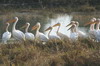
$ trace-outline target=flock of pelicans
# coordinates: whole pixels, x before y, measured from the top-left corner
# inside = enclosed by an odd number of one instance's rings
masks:
[[[55,39],[59,40],[64,39],[68,39],[75,40],[75,41],[79,38],[77,37],[82,37],[86,36],[86,34],[78,29],[79,23],[76,21],[71,21],[70,24],[69,24],[65,27],[72,26],[67,30],[70,30],[71,31],[70,36],[69,38],[68,36],[64,34],[59,31],[61,24],[59,23],[56,24],[47,28],[45,31],[49,31],[48,36],[48,37],[44,34],[41,32],[39,32],[39,30],[41,26],[42,25],[38,22],[34,27],[33,25],[32,30],[36,30],[36,32],[35,37],[33,33],[29,32],[28,33],[28,29],[30,25],[30,23],[26,23],[22,28],[26,28],[25,31],[25,33],[24,33],[21,31],[16,29],[16,25],[18,21],[18,17],[15,17],[15,18],[7,22],[6,21],[7,27],[6,28],[6,32],[3,33],[2,38],[2,42],[5,44],[7,44],[7,41],[11,38],[11,34],[12,35],[14,39],[20,41],[24,41],[28,40],[29,41],[33,41],[35,39],[40,40],[45,42],[49,40]],[[100,41],[100,28],[99,30],[100,24],[100,19],[92,18],[90,21],[85,24],[85,26],[90,25],[89,34],[88,33],[89,37],[91,37],[93,40]],[[58,26],[58,28],[56,34],[58,35],[52,35],[50,34],[53,28],[56,27]],[[9,33],[8,28],[11,22],[12,24],[14,22],[12,29],[12,32],[10,32]],[[95,25],[96,23],[96,27],[95,29]]]

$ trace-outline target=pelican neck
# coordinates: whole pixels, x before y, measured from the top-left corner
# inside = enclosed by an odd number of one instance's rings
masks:
[[[25,30],[26,34],[28,32],[29,24],[28,24]]]

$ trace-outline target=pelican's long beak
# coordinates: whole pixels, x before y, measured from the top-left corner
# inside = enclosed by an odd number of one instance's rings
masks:
[[[45,30],[46,31],[51,30],[53,28],[50,27]]]
[[[21,29],[25,28],[27,25],[26,23],[25,25],[20,28]]]
[[[73,25],[67,30],[71,30],[69,29],[74,28],[74,25]]]
[[[39,27],[36,25],[32,27],[32,30],[35,30]]]
[[[95,24],[96,22],[97,21],[93,22],[88,22],[83,25],[86,26],[90,24]]]
[[[16,19],[13,19],[6,22],[7,23],[12,23],[16,21]]]
[[[71,23],[66,26],[67,27],[71,25],[73,24]]]
[[[60,23],[56,23],[58,24],[53,25],[53,27],[60,26]]]

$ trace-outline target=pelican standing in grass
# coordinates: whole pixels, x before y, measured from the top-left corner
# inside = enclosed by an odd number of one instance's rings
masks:
[[[71,30],[70,39],[74,41],[76,41],[78,38],[77,28],[76,24],[72,24],[70,28],[67,30]]]
[[[66,35],[60,32],[59,32],[61,24],[59,23],[56,24],[52,26],[55,27],[59,26],[58,27],[58,28],[56,32],[57,35],[62,39],[68,39],[70,38]]]
[[[79,22],[75,21],[72,21],[71,23],[66,26],[69,26],[75,24],[76,24],[76,32],[77,32],[79,37],[85,37],[86,35],[86,34],[78,29],[79,25]]]
[[[45,30],[46,31],[50,30],[49,31],[48,36],[50,40],[60,40],[60,37],[56,35],[52,35],[50,34],[53,28],[53,27],[50,26],[50,27]]]
[[[79,25],[79,22],[75,21],[76,26],[77,28],[77,32],[79,37],[85,37],[86,35],[87,34],[83,32],[78,29]]]
[[[93,39],[93,40],[96,39],[96,30],[94,28],[96,22],[96,18],[92,18],[89,23],[88,21],[84,26],[85,26],[90,24],[89,35],[89,37]]]
[[[35,40],[34,39],[34,34],[33,34],[29,32],[28,31],[30,24],[31,23],[26,23],[22,28],[26,27],[25,32],[25,39],[31,41]]]
[[[25,34],[21,31],[16,29],[16,25],[18,21],[18,17],[15,17],[14,19],[7,22],[7,23],[11,23],[14,22],[12,29],[12,34],[14,38],[15,39],[19,41],[25,41]]]
[[[2,38],[2,42],[5,44],[7,44],[7,42],[11,37],[11,32],[8,31],[8,28],[10,24],[9,23],[5,23],[7,24],[6,28],[6,32],[3,33]]]
[[[48,37],[45,36],[47,35],[45,35],[41,32],[39,31],[41,26],[39,22],[34,26],[33,25],[32,30],[36,30],[35,40],[36,38],[36,40],[45,41],[45,42],[48,41]]]

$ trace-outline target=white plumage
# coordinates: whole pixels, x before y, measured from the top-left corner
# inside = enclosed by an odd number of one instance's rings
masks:
[[[37,40],[44,41],[48,41],[48,37],[45,36],[47,35],[45,35],[41,32],[39,32],[39,30],[41,26],[39,22],[34,26],[33,25],[32,30],[36,30],[35,40],[36,39]]]
[[[26,27],[27,26],[25,30],[25,36],[26,40],[28,40],[33,41],[34,39],[34,34],[33,34],[29,32],[28,33],[28,29],[30,25],[30,23],[26,23]]]
[[[58,30],[57,28],[56,34],[62,39],[69,39],[68,36],[60,32],[59,32],[61,24],[59,23],[56,24],[52,26],[54,27],[58,26]]]
[[[90,24],[89,35],[90,38],[94,40],[96,39],[96,30],[94,28],[96,22],[96,18],[93,18],[89,21],[91,22],[86,23],[85,26]]]
[[[25,35],[22,31],[18,30],[16,30],[16,25],[18,21],[18,17],[14,17],[16,18],[14,19],[8,22],[11,22],[9,23],[14,22],[12,29],[12,34],[14,38],[15,39],[21,41],[25,41]]]
[[[50,34],[53,28],[53,27],[50,26],[50,27],[45,30],[46,31],[50,30],[48,34],[49,39],[52,40],[60,40],[61,38],[60,37],[56,35],[52,35]]]
[[[10,24],[8,23],[7,22],[6,32],[3,33],[2,38],[2,42],[5,44],[7,44],[7,42],[11,37],[11,32],[8,31],[8,28]]]
[[[76,41],[78,38],[78,34],[76,30],[78,30],[76,28],[76,24],[72,24],[72,26],[67,30],[71,30],[70,39],[74,41]]]

